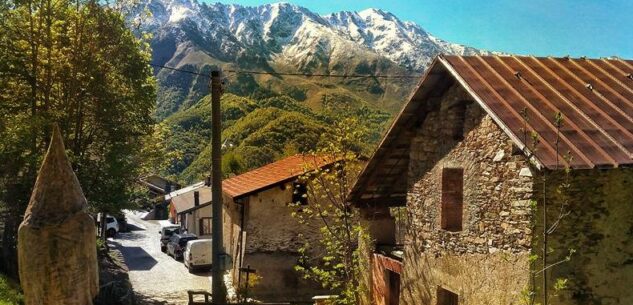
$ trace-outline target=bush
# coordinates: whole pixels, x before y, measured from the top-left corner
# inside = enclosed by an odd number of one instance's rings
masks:
[[[0,274],[0,305],[14,305],[23,304],[23,298],[18,285],[4,275]]]

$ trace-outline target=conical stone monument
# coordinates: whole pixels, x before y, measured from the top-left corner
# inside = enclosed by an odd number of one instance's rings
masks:
[[[91,305],[98,292],[98,280],[96,244],[96,231],[93,219],[87,212],[87,204],[84,194],[67,158],[59,128],[54,126],[53,135],[49,148],[39,172],[24,219],[19,228],[18,241],[19,272],[26,305]]]

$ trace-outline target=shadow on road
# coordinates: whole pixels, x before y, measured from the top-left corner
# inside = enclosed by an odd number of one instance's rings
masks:
[[[150,270],[159,262],[155,259],[141,247],[132,247],[124,246],[119,243],[115,241],[110,241],[123,255],[125,262],[128,267],[129,271],[138,270],[143,271]]]
[[[150,255],[144,250],[140,247],[123,247],[123,246],[119,248],[124,253],[124,257],[130,257],[131,259],[126,259],[126,263],[128,266],[129,270],[151,270],[158,262]],[[129,254],[125,254],[126,251]]]

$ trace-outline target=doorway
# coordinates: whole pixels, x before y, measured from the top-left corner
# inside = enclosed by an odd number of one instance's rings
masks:
[[[400,280],[401,282],[400,274],[390,270],[386,270],[387,289],[386,302],[387,305],[399,305]]]

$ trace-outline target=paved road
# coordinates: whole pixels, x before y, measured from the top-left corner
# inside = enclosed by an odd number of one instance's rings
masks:
[[[157,221],[146,221],[139,218],[136,214],[130,212],[126,214],[130,232],[118,234],[116,238],[111,241],[122,253],[130,271],[129,275],[135,292],[149,298],[166,300],[170,304],[186,304],[187,296],[186,290],[193,289],[201,289],[210,290],[211,284],[210,273],[202,273],[190,274],[183,264],[162,252],[159,245],[159,233],[160,227]]]

